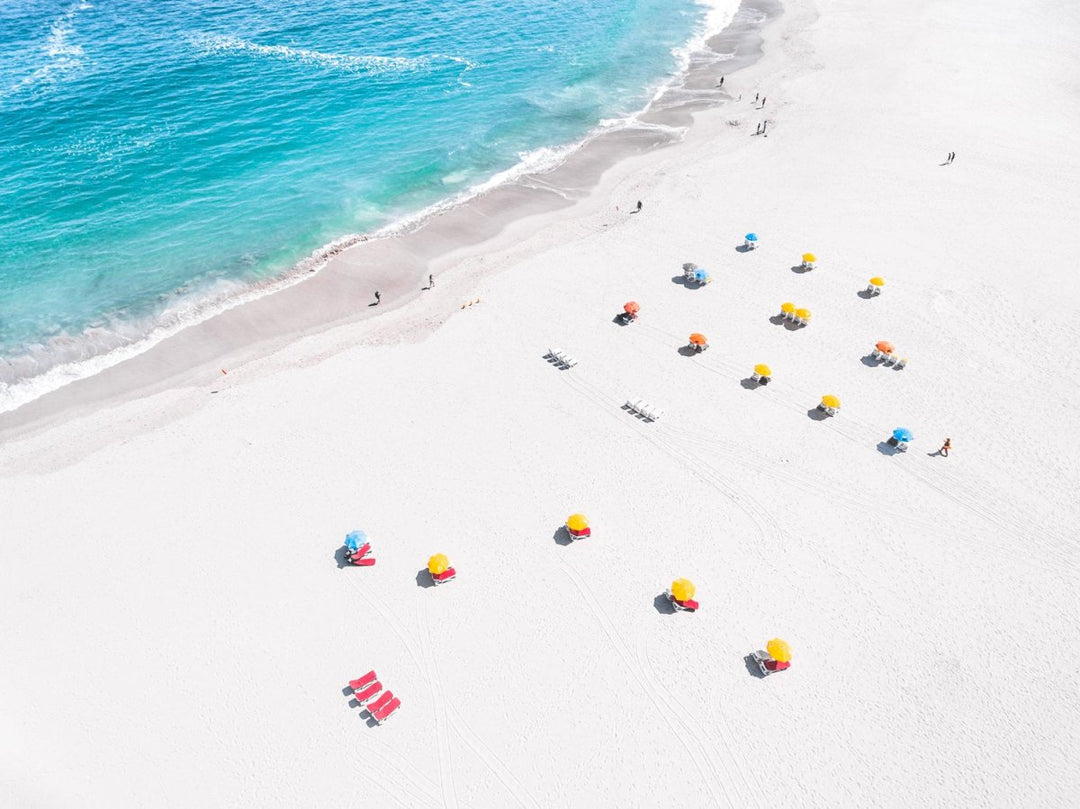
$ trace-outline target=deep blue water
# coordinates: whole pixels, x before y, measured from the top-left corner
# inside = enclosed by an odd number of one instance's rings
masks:
[[[676,51],[703,27],[707,8],[690,0],[253,0],[238,2],[100,0],[59,3],[17,0],[0,4],[0,394],[61,362],[92,356],[142,337],[155,322],[193,310],[200,300],[285,271],[314,249],[346,233],[367,232],[483,181],[542,147],[574,142],[600,121],[636,111],[679,66]]]

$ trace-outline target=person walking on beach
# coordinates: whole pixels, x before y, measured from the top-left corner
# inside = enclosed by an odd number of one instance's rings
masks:
[[[939,454],[945,457],[949,457],[949,452],[951,448],[951,438],[946,438],[943,445],[939,451]]]
[[[766,98],[762,97],[760,105],[760,108],[764,108],[766,102]]]
[[[380,293],[377,289],[374,293],[375,301],[375,305],[379,305],[381,301],[381,297]]]
[[[761,129],[762,133],[765,134],[767,130],[767,120],[766,120],[762,122]]]
[[[758,102],[760,93],[755,93],[755,98],[754,100],[756,104]]]
[[[433,274],[429,274],[429,284],[428,289],[433,289],[434,287],[434,283]]]
[[[724,83],[724,76],[721,76],[719,84],[720,87],[722,87]]]
[[[954,161],[956,154],[955,152],[950,152],[949,154],[948,163],[950,164]]]
[[[638,200],[636,205],[636,209],[631,213],[638,213],[642,210],[643,204],[641,200]]]

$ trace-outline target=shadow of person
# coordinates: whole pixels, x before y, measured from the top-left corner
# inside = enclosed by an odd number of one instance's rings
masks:
[[[417,586],[426,589],[436,587],[429,571],[426,567],[419,569],[416,575],[416,582]]]
[[[810,419],[817,421],[823,421],[828,419],[829,415],[823,411],[820,407],[815,407],[808,410],[807,414]]]
[[[654,607],[658,613],[666,615],[669,614],[674,614],[676,611],[669,599],[666,593],[659,593],[654,599]]]
[[[561,546],[566,546],[571,545],[574,541],[570,535],[567,528],[564,524],[556,530],[553,536],[554,541]]]

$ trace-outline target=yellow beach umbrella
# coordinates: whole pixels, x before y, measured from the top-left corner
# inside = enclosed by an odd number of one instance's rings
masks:
[[[771,377],[772,373],[770,367],[765,364],[758,364],[754,366],[754,372],[760,376],[767,377]]]
[[[869,284],[876,286],[884,286],[886,282],[881,276],[876,276],[869,279]]]
[[[831,394],[822,396],[821,404],[826,407],[835,409],[839,409],[841,405],[839,398],[834,395]]]
[[[696,591],[694,584],[690,580],[683,578],[679,578],[672,582],[671,589],[672,596],[678,601],[683,602],[693,598]]]
[[[569,529],[576,532],[581,531],[588,527],[588,519],[582,514],[578,513],[572,515],[567,518],[566,524]]]
[[[781,304],[781,312],[788,314],[791,314],[795,312],[795,304],[790,302],[785,302]]]
[[[802,255],[802,261],[809,263],[813,263],[817,261],[816,255],[812,253],[806,253]]]
[[[779,638],[773,638],[766,643],[766,650],[771,657],[775,660],[782,663],[790,663],[792,655],[790,645],[785,641]]]
[[[811,314],[810,310],[804,308],[800,308],[795,311],[795,315],[799,318],[803,320],[808,320],[811,318]]]
[[[428,561],[428,570],[433,575],[441,575],[451,566],[448,558],[445,554],[439,553],[432,556]]]

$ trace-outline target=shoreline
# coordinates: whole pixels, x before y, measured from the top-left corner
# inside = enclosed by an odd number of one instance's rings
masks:
[[[734,100],[715,86],[715,78],[744,69],[761,58],[762,29],[782,13],[778,0],[743,0],[724,29],[700,42],[704,47],[689,51],[685,70],[667,81],[642,111],[610,129],[598,128],[577,143],[559,147],[567,152],[554,166],[537,171],[520,171],[520,165],[506,171],[516,175],[502,182],[499,174],[464,194],[443,201],[383,228],[369,237],[348,234],[320,248],[282,275],[245,290],[203,319],[164,327],[164,336],[153,336],[97,357],[114,361],[84,376],[62,382],[0,414],[0,435],[43,427],[77,411],[206,379],[200,368],[221,364],[235,366],[276,350],[291,341],[388,312],[416,301],[428,273],[445,272],[454,264],[450,257],[482,252],[513,224],[541,215],[553,216],[584,201],[599,187],[602,176],[626,160],[680,142],[696,113]],[[64,375],[70,364],[62,364],[26,382]],[[373,313],[369,306],[373,289],[380,289],[384,301]]]

